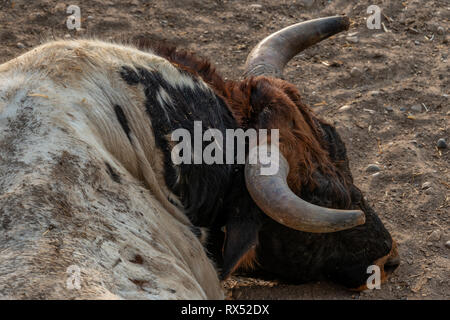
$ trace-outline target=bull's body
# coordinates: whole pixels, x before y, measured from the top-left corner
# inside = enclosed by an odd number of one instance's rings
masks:
[[[225,278],[237,270],[250,270],[251,274],[299,283],[325,278],[355,289],[366,288],[368,266],[378,265],[383,280],[399,263],[395,242],[353,182],[345,146],[334,128],[320,119],[303,103],[297,87],[278,78],[289,58],[308,46],[349,27],[349,19],[337,16],[297,24],[272,35],[259,43],[249,56],[243,81],[224,81],[210,63],[189,53],[165,47],[154,47],[143,41],[138,46],[142,51],[132,47],[87,40],[54,42],[39,47],[18,58],[0,66],[0,294],[2,298],[224,298],[218,275]],[[195,146],[197,121],[201,121],[203,129],[216,129],[222,137],[231,129],[250,130],[279,130],[279,141],[258,141],[257,147],[269,144],[279,156],[279,170],[269,177],[259,174],[263,163],[195,163]],[[194,164],[173,162],[174,141],[171,134],[178,129],[187,130],[194,139]],[[225,158],[239,158],[235,150],[221,145]],[[246,151],[247,159],[255,147],[249,141]]]
[[[152,125],[146,109],[144,89],[126,83],[120,71],[125,67],[158,72],[165,81],[180,88],[196,86],[214,98],[212,92],[198,79],[195,83],[166,60],[154,55],[128,47],[91,41],[49,43],[0,66],[0,298],[150,298],[221,299],[223,294],[216,271],[196,236],[186,215],[168,201],[173,197],[164,182],[162,156],[151,130]]]

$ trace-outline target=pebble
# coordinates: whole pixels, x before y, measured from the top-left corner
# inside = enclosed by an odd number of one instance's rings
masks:
[[[447,144],[445,140],[445,139],[442,138],[438,140],[437,143],[437,147],[441,149],[443,149],[447,148]]]
[[[423,190],[427,189],[431,187],[431,183],[430,182],[426,182],[422,184],[422,190]]]
[[[373,178],[380,176],[381,176],[381,172],[377,172],[371,175]]]
[[[65,12],[66,8],[66,4],[62,3],[57,3],[54,8],[54,11],[57,12]]]
[[[444,35],[445,31],[443,27],[441,26],[440,25],[437,29],[437,33],[440,35]]]
[[[23,49],[25,48],[25,46],[23,43],[19,42],[18,42],[16,46],[18,47],[16,48]]]
[[[385,109],[390,112],[394,111],[393,110],[393,107],[389,106],[388,105]]]
[[[260,4],[251,4],[250,7],[256,9],[261,9],[262,7],[262,5]]]
[[[403,112],[407,110],[406,109],[405,107],[401,107],[400,110],[401,111]]]
[[[381,92],[379,91],[370,91],[369,94],[371,96],[377,96],[381,94]]]
[[[345,105],[341,107],[337,110],[340,112],[343,112],[348,110],[352,108],[351,107],[350,105]]]
[[[349,42],[353,43],[357,43],[359,42],[359,38],[356,36],[347,36],[346,39]]]
[[[422,106],[419,104],[415,104],[417,105],[413,105],[411,108],[411,110],[417,112],[421,112],[422,110]]]
[[[366,172],[379,172],[381,169],[378,165],[374,164],[371,164],[366,168]]]
[[[360,77],[362,75],[362,71],[358,68],[357,67],[353,67],[350,72],[350,75],[353,77]]]
[[[441,231],[439,230],[435,230],[429,235],[428,240],[429,241],[435,242],[440,240],[441,236]]]
[[[446,242],[445,245],[447,248],[450,248],[450,240]]]

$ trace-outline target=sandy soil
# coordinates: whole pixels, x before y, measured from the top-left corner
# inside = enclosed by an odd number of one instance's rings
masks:
[[[450,299],[450,249],[445,245],[450,239],[449,149],[438,149],[436,142],[442,137],[450,144],[449,125],[449,70],[448,55],[450,3],[445,0],[422,1],[374,0],[350,1],[344,0],[248,1],[226,0],[136,0],[20,1],[0,0],[0,64],[49,39],[94,36],[102,39],[129,40],[143,35],[194,50],[213,61],[224,76],[235,79],[239,77],[248,51],[264,36],[287,25],[308,19],[344,13],[353,19],[352,30],[305,51],[291,62],[285,73],[286,78],[298,86],[307,102],[319,115],[335,124],[346,142],[356,183],[363,191],[399,244],[402,263],[391,279],[379,290],[354,293],[329,283],[321,283],[293,286],[238,277],[234,277],[225,284],[232,298],[249,299]],[[369,30],[366,25],[367,8],[371,3],[382,7],[382,21],[387,30]],[[69,31],[66,26],[66,5],[80,5],[82,21],[81,31]],[[365,172],[368,164],[377,164],[381,170],[376,174]]]

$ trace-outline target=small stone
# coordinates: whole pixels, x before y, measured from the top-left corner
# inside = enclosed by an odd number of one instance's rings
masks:
[[[251,4],[250,7],[256,9],[261,9],[262,7],[262,5],[260,4]]]
[[[437,29],[437,33],[440,35],[444,35],[445,31],[443,27],[441,26],[440,25]]]
[[[394,111],[392,110],[394,109],[390,106],[387,106],[385,109],[390,112]]]
[[[350,105],[345,105],[341,107],[337,110],[340,112],[343,112],[348,110],[352,108],[351,107]]]
[[[18,42],[16,46],[18,47],[16,48],[23,49],[26,47],[23,43],[19,42]]]
[[[71,38],[71,35],[70,34],[67,34],[63,37],[67,39]]]
[[[421,112],[422,110],[422,105],[418,104],[414,105],[411,107],[411,109],[412,111],[417,112]]]
[[[54,12],[65,12],[66,8],[66,4],[62,3],[57,3],[54,8]]]
[[[445,245],[446,247],[450,249],[450,240],[446,242]]]
[[[381,94],[381,92],[379,91],[370,91],[369,94],[371,96],[377,96]]]
[[[381,172],[377,172],[371,175],[373,178],[379,177],[377,176],[381,176]]]
[[[437,147],[441,149],[443,149],[447,148],[447,144],[445,140],[446,139],[440,138],[437,142]]]
[[[429,234],[428,241],[436,242],[440,240],[441,236],[441,231],[439,230],[434,230],[430,235]]]
[[[405,107],[401,107],[400,110],[401,111],[403,112],[407,110],[406,109]]]
[[[416,40],[415,42],[414,40],[415,45],[418,46],[422,44],[420,42]]]
[[[87,20],[92,20],[95,18],[91,15],[89,15],[88,17],[87,15]]]
[[[350,75],[353,77],[360,77],[362,75],[362,71],[358,68],[357,67],[353,67],[350,72]]]
[[[346,39],[348,42],[355,43],[355,44],[359,42],[359,38],[356,36],[347,36]]]
[[[430,182],[426,182],[422,184],[422,190],[425,190],[431,187],[431,183]]]
[[[378,165],[374,164],[370,164],[366,169],[366,172],[377,172],[381,171],[381,169]]]

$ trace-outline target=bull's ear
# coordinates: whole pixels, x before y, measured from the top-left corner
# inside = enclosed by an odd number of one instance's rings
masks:
[[[221,279],[223,280],[230,276],[237,268],[252,269],[256,263],[256,259],[255,250],[258,243],[258,235],[261,225],[258,209],[240,208],[237,207],[229,216],[225,227],[225,239],[223,247],[223,265],[221,275]]]

